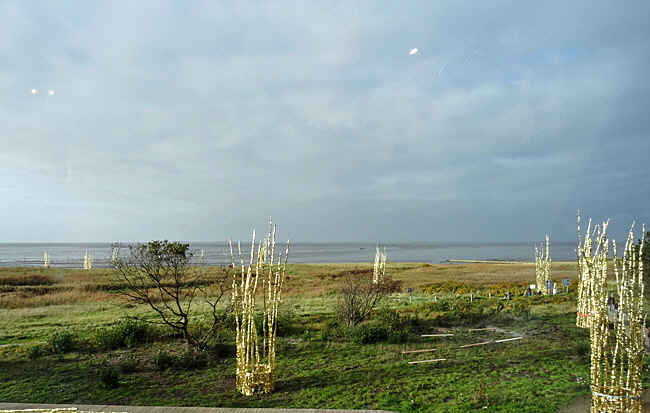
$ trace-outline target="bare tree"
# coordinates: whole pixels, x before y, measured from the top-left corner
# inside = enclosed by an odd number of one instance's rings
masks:
[[[231,305],[221,302],[232,285],[232,270],[221,268],[206,268],[195,262],[195,253],[191,251],[188,244],[164,240],[134,245],[115,244],[113,263],[116,270],[113,274],[114,281],[127,301],[146,304],[154,310],[159,316],[157,323],[165,325],[180,333],[188,346],[201,348],[214,336],[220,325],[225,321]]]
[[[339,318],[349,326],[356,325],[365,319],[377,306],[380,302],[388,297],[392,294],[401,291],[401,282],[392,280],[390,276],[384,276],[380,279],[373,282],[373,275],[371,271],[358,270],[354,270],[344,275],[344,284],[338,297],[335,306]]]

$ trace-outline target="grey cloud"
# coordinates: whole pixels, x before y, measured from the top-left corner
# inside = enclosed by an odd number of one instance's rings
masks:
[[[649,6],[639,1],[617,6],[607,2],[484,3],[458,2],[442,6],[420,1],[404,4],[291,2],[167,2],[3,3],[0,12],[7,24],[0,28],[0,58],[7,66],[0,78],[0,118],[3,128],[0,176],[3,214],[23,224],[0,230],[0,240],[96,240],[165,238],[222,239],[264,224],[270,214],[298,240],[541,240],[548,231],[561,240],[573,240],[574,215],[578,208],[625,219],[648,220],[648,210],[639,206],[646,199],[647,111],[649,26],[641,17]],[[605,203],[598,193],[612,194]]]

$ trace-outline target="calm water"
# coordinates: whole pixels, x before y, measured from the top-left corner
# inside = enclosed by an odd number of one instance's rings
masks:
[[[379,248],[386,249],[387,261],[400,262],[423,262],[436,264],[446,260],[499,260],[534,261],[535,243],[396,243],[392,244],[381,244]],[[0,243],[0,267],[38,267],[43,266],[44,251],[50,254],[51,267],[66,268],[83,268],[83,261],[86,250],[93,259],[93,268],[108,268],[111,256],[111,245],[107,243]],[[297,242],[291,244],[289,254],[289,263],[374,263],[376,243],[303,243]],[[224,266],[230,264],[230,253],[228,242],[214,242],[210,243],[191,243],[191,248],[203,251],[205,263],[209,265]],[[575,259],[576,243],[550,243],[550,256],[553,261],[566,261]],[[247,264],[250,254],[250,244],[242,244],[244,259]],[[284,253],[284,244],[276,246],[278,251]],[[235,249],[236,261],[239,257]]]

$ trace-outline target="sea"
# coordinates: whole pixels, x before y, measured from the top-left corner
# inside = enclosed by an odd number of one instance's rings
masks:
[[[377,244],[386,254],[388,262],[411,262],[436,264],[443,263],[453,264],[455,260],[480,261],[535,261],[535,247],[541,250],[543,244],[527,243],[387,243],[383,244],[352,242],[323,243],[303,242],[290,243],[288,263],[374,263]],[[0,267],[44,267],[44,254],[49,254],[51,268],[83,268],[86,253],[92,257],[92,268],[111,268],[112,248],[111,243],[0,243]],[[215,266],[228,266],[231,262],[230,243],[226,242],[190,242],[190,248],[196,252],[196,257],[202,260],[204,265]],[[568,261],[575,260],[577,243],[551,243],[549,248],[551,261]],[[245,264],[250,261],[250,243],[242,244],[242,254]],[[285,256],[285,244],[276,245],[276,257],[281,253]],[[236,243],[233,247],[236,263],[240,262]]]

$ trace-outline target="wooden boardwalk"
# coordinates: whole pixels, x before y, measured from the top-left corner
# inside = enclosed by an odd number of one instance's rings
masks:
[[[144,413],[393,413],[382,410],[348,410],[326,409],[286,409],[264,408],[221,408],[199,407],[177,407],[155,406],[137,406],[105,405],[45,404],[17,403],[0,403],[0,410],[21,410],[44,409],[77,408],[79,412],[111,412]]]

